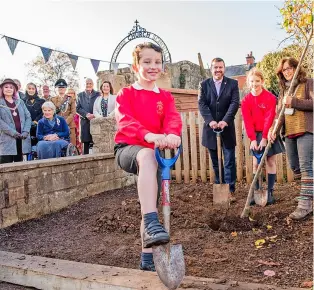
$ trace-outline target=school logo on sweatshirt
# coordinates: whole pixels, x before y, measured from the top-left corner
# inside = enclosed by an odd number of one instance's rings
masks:
[[[157,104],[157,113],[158,115],[162,115],[164,113],[163,110],[164,106],[162,102],[163,101],[158,101]]]

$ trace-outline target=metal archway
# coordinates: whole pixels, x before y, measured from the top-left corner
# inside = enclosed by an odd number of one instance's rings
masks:
[[[159,36],[154,33],[146,31],[146,29],[141,27],[138,23],[140,23],[136,20],[134,25],[132,29],[126,37],[118,44],[113,53],[110,63],[110,71],[112,68],[112,64],[116,62],[119,54],[124,46],[131,41],[138,38],[148,38],[150,39],[160,46],[163,52],[163,62],[166,63],[171,63],[171,55],[166,44],[165,43]]]

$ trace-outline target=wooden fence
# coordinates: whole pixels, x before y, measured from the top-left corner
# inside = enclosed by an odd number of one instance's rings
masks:
[[[203,125],[203,118],[195,111],[193,112],[181,112],[181,116],[183,124],[182,137],[182,141],[183,149],[179,158],[172,172],[173,179],[180,184],[183,180],[185,183],[194,183],[199,179],[203,182],[214,182],[214,174],[208,150],[201,145]],[[236,164],[237,180],[249,183],[253,180],[253,173],[252,156],[249,155],[249,148],[250,142],[243,129],[243,124],[241,114],[239,109],[235,119],[237,143],[236,150]],[[282,184],[285,180],[289,182],[293,181],[293,174],[286,161],[285,154],[279,154],[276,156],[277,162],[277,182]],[[171,157],[174,153],[167,149],[165,153],[167,158]]]

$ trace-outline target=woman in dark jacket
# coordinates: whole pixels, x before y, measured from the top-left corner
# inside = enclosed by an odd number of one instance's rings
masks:
[[[38,159],[45,159],[52,158],[61,157],[61,153],[62,149],[67,147],[69,143],[70,137],[70,131],[65,119],[63,117],[56,115],[56,108],[54,104],[50,101],[44,103],[42,107],[43,113],[43,118],[38,122],[37,131],[37,136],[38,140],[37,149]]]
[[[30,113],[32,121],[32,124],[30,132],[30,136],[33,137],[32,140],[32,146],[34,146],[37,144],[36,135],[36,129],[38,121],[42,118],[43,115],[42,110],[42,104],[46,101],[38,97],[38,93],[36,85],[33,83],[28,83],[26,87],[25,99],[24,100],[26,106]]]
[[[18,97],[18,87],[12,79],[5,79],[0,85],[0,164],[23,161],[23,154],[28,154],[31,150],[31,144],[29,134],[31,123],[31,117],[23,101]]]

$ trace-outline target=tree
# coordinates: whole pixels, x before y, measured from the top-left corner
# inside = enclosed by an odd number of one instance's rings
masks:
[[[298,43],[303,44],[305,43],[308,36],[313,28],[313,11],[314,5],[312,0],[285,0],[284,3],[283,8],[279,9],[282,16],[282,21],[281,25],[287,32],[290,36],[288,37],[295,39]]]
[[[79,87],[79,77],[78,72],[74,70],[70,61],[66,54],[54,51],[51,55],[49,60],[46,64],[42,56],[39,56],[30,62],[26,64],[29,70],[27,75],[29,79],[38,85],[41,86],[45,84],[49,86],[52,90],[54,87],[54,85],[57,79],[61,78],[65,79],[68,84],[68,86],[77,90]]]
[[[278,66],[281,58],[286,57],[294,57],[299,60],[302,52],[302,48],[299,44],[294,44],[282,49],[282,50],[266,54],[261,61],[257,64],[257,68],[261,70],[264,76],[265,80],[265,87],[269,90],[275,94],[279,94],[278,79],[276,73],[277,66]],[[309,77],[314,77],[313,70],[313,64],[314,66],[313,57],[313,46],[310,46],[308,50],[302,65],[306,72]]]

